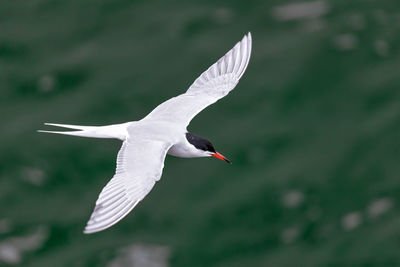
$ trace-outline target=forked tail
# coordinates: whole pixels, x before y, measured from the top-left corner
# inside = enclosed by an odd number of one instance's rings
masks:
[[[45,123],[45,125],[60,127],[76,130],[77,131],[56,131],[38,130],[38,132],[58,134],[84,137],[97,138],[114,138],[122,140],[125,140],[127,136],[127,127],[129,123],[117,124],[113,125],[101,126],[89,126],[71,125],[65,124]]]

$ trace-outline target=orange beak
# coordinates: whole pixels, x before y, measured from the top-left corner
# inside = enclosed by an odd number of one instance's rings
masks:
[[[228,163],[231,163],[230,160],[229,160],[225,157],[219,153],[218,152],[214,152],[216,153],[212,154],[213,157],[223,160]]]

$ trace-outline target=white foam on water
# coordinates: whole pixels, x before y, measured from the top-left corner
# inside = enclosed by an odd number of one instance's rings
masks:
[[[393,206],[393,201],[388,198],[382,198],[374,200],[369,206],[368,205],[367,212],[369,217],[377,217],[382,215],[390,210]]]
[[[333,41],[335,46],[338,50],[347,51],[357,48],[359,42],[357,36],[356,36],[353,34],[349,33],[345,33],[345,34],[336,35]]]
[[[299,206],[304,200],[304,195],[302,192],[294,190],[288,192],[283,196],[282,201],[285,207],[286,206],[288,208],[293,208]]]
[[[22,260],[23,253],[36,250],[42,247],[43,243],[48,239],[49,233],[48,228],[44,226],[40,226],[34,231],[28,234],[23,236],[13,237],[8,238],[1,242],[0,243],[0,261],[9,264],[19,264]]]
[[[359,226],[362,222],[362,217],[360,212],[356,211],[349,213],[343,217],[341,222],[342,226],[346,231],[350,231],[353,230]]]
[[[167,267],[170,254],[170,249],[165,246],[145,244],[135,244],[119,249],[117,253],[117,257],[110,262],[107,266],[110,267],[141,266],[142,267]]]
[[[297,20],[309,18],[316,18],[326,14],[330,11],[328,4],[324,1],[312,1],[308,2],[293,3],[276,7],[272,9],[272,14],[275,19],[279,21],[284,21]]]
[[[296,241],[298,238],[300,234],[300,231],[298,227],[296,226],[293,227],[285,228],[281,234],[281,241],[286,244],[290,244]]]

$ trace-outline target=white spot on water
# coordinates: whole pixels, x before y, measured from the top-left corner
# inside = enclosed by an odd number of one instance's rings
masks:
[[[347,51],[355,49],[358,45],[358,39],[354,34],[346,33],[347,34],[343,34],[337,35],[334,39],[334,44],[336,48],[340,50]]]
[[[281,235],[281,241],[286,244],[290,244],[296,241],[298,238],[300,234],[300,231],[298,227],[294,226],[295,227],[291,227],[284,229]]]
[[[21,262],[22,258],[22,253],[32,251],[39,249],[47,239],[49,234],[48,228],[43,226],[38,228],[33,232],[24,236],[15,237],[11,237],[6,239],[0,243],[0,261],[10,264],[17,264]]]
[[[388,56],[389,51],[389,47],[386,41],[382,40],[376,40],[374,44],[375,50],[378,55],[382,57],[384,57]]]
[[[153,267],[167,267],[170,254],[170,250],[167,246],[149,245],[139,244],[135,244],[130,246],[122,248],[118,250],[117,257],[113,260],[106,266],[111,267],[121,267],[130,266]]]
[[[22,170],[22,174],[21,175],[23,180],[37,186],[39,186],[43,185],[45,178],[45,172],[42,170],[37,168],[27,167]]]
[[[329,7],[325,1],[312,1],[308,2],[293,3],[285,5],[275,7],[272,11],[272,15],[276,20],[281,21],[297,20],[309,18],[316,18],[326,14],[329,12]]]
[[[288,192],[287,192],[283,197],[282,201],[285,206],[289,208],[293,208],[296,207],[302,203],[303,203],[304,199],[304,196],[302,192],[293,190]]]
[[[362,217],[360,212],[356,211],[348,214],[343,217],[341,222],[342,226],[345,230],[350,231],[356,228],[360,225],[362,221]]]
[[[376,200],[371,203],[370,204],[367,209],[367,212],[370,217],[377,217],[389,211],[393,206],[393,202],[388,198],[382,198]]]
[[[55,84],[55,78],[51,75],[47,74],[40,77],[40,78],[38,82],[38,88],[39,92],[46,93],[51,91],[54,90]]]
[[[17,264],[21,262],[21,254],[13,245],[6,243],[2,242],[0,245],[0,260],[8,264]]]

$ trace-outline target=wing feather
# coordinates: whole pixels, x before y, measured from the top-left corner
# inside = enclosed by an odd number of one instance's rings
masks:
[[[205,108],[227,95],[230,91],[234,89],[239,80],[244,73],[248,65],[251,53],[251,47],[252,43],[251,34],[249,33],[227,53],[198,77],[189,88],[186,93],[170,99],[161,104],[152,111],[149,115],[145,117],[145,120],[163,120],[182,125],[186,127],[194,117]]]
[[[110,227],[118,222],[126,216],[149,192],[161,176],[166,154],[171,145],[167,143],[159,141],[151,140],[128,139],[123,144],[117,156],[117,165],[115,175],[103,189],[99,196],[94,210],[88,222],[84,232],[88,234],[100,231]]]

